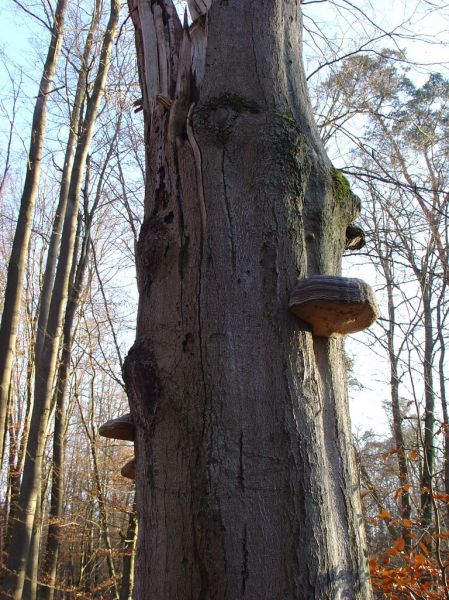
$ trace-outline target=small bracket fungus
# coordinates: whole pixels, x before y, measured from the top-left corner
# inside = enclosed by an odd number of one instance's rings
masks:
[[[125,463],[125,464],[121,469],[121,475],[126,478],[133,480],[135,480],[136,474],[136,463],[134,458]]]
[[[130,441],[134,441],[135,433],[134,423],[130,413],[129,413],[108,421],[99,427],[99,433],[100,435],[107,438]]]
[[[365,234],[363,230],[359,227],[354,225],[349,225],[346,230],[345,250],[353,251],[361,249],[365,246]]]
[[[133,107],[135,107],[134,113],[137,113],[142,111],[143,109],[143,98],[140,98],[133,102]]]
[[[293,313],[312,327],[312,331],[315,336],[330,337],[338,337],[365,329],[371,325],[378,317],[378,310],[373,291],[369,285],[358,279],[335,276],[314,275],[297,283],[290,298],[289,307]]]

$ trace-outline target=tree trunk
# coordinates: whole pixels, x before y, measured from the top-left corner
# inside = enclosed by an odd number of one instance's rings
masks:
[[[27,600],[36,600],[37,594],[40,551],[40,546],[42,531],[43,511],[42,498],[42,494],[38,493],[35,514],[31,539],[28,556],[26,575],[23,591],[23,598]]]
[[[124,542],[122,578],[120,588],[120,600],[132,600],[133,596],[134,580],[134,572],[135,554],[137,535],[137,518],[134,505],[129,515],[129,522]]]
[[[136,428],[138,543],[136,566],[136,598],[169,599],[303,598],[368,600],[372,597],[366,565],[362,521],[347,408],[345,364],[341,340],[313,337],[308,327],[288,312],[289,295],[298,278],[314,274],[339,274],[346,229],[359,208],[353,194],[343,193],[320,141],[312,119],[301,60],[301,20],[298,0],[214,0],[208,14],[197,17],[189,31],[181,26],[171,1],[148,2],[129,0],[135,26],[145,120],[147,175],[144,219],[137,250],[139,305],[136,341],[126,360],[124,374]],[[191,8],[208,7],[211,0],[190,1]]]
[[[424,319],[424,354],[423,365],[424,387],[425,408],[423,440],[423,462],[421,482],[421,527],[429,533],[431,533],[433,510],[433,504],[432,493],[434,472],[435,454],[435,397],[433,381],[433,360],[434,344],[431,301],[430,294],[431,287],[427,278],[421,283]],[[430,535],[427,546],[431,548]]]
[[[40,591],[40,600],[53,600],[56,577],[56,571],[59,548],[61,541],[61,528],[60,523],[63,513],[64,486],[65,443],[66,433],[65,410],[65,401],[66,391],[74,333],[73,325],[80,298],[89,253],[90,241],[90,233],[86,230],[78,263],[71,278],[69,297],[64,320],[62,349],[55,389],[55,417],[53,449],[51,498],[49,516],[49,522],[45,555],[43,562],[43,570],[45,578],[45,584]]]
[[[445,432],[443,444],[444,451],[443,454],[443,462],[444,466],[443,470],[444,490],[449,497],[449,414],[447,401],[446,386],[446,345],[443,325],[442,312],[443,311],[442,302],[438,302],[436,310],[437,314],[437,333],[440,346],[440,353],[438,365],[439,385],[440,396],[442,412],[442,427]],[[447,517],[447,522],[449,522],[449,503],[446,507]],[[446,291],[446,287],[444,284],[444,291]]]
[[[64,19],[68,0],[58,0],[55,12],[50,44],[45,64],[33,115],[32,129],[25,181],[14,240],[8,267],[7,279],[2,317],[0,328],[0,466],[3,461],[4,434],[7,410],[9,389],[20,313],[23,280],[28,252],[32,221],[39,183],[48,105],[58,58],[63,38]]]
[[[77,579],[75,585],[75,577],[72,578],[72,585],[74,585],[78,588],[80,592],[88,592],[89,590],[90,573],[94,566],[92,559],[93,549],[93,526],[94,522],[93,518],[94,508],[94,500],[92,495],[88,500],[88,508],[84,520],[84,530],[81,539],[81,550],[79,564],[79,576]]]
[[[395,350],[395,338],[396,314],[393,293],[393,281],[390,270],[389,263],[390,257],[381,257],[381,261],[386,283],[388,306],[388,316],[389,322],[387,332],[387,341],[389,358],[390,374],[390,383],[391,403],[393,419],[393,431],[395,443],[395,448],[397,452],[399,485],[401,488],[400,500],[401,510],[401,519],[407,521],[411,519],[410,480],[402,423],[403,423],[400,401],[399,390],[398,361],[398,356]],[[409,527],[402,526],[402,535],[406,549],[410,548],[411,544]]]

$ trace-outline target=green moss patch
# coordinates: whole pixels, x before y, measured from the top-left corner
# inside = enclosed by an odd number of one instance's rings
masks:
[[[350,183],[340,170],[334,168],[331,171],[331,177],[332,175],[334,193],[337,200],[347,198],[351,191]]]

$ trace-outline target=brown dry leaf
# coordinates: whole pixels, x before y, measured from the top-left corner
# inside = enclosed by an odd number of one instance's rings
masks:
[[[389,512],[387,509],[383,509],[377,516],[377,518],[382,519],[391,519],[391,517]]]

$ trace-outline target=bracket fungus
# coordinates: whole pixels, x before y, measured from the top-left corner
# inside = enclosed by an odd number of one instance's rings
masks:
[[[293,313],[312,327],[312,331],[315,336],[330,337],[339,337],[368,328],[378,317],[378,309],[372,288],[362,280],[336,276],[314,275],[298,282],[292,293],[289,304],[289,308]]]
[[[363,230],[359,227],[355,225],[349,225],[346,230],[345,249],[350,251],[359,250],[365,246],[365,234]]]
[[[134,441],[135,433],[134,422],[130,413],[119,416],[118,418],[112,419],[100,426],[99,431],[100,435],[107,438],[130,441]]]
[[[125,464],[121,469],[121,475],[126,478],[133,480],[135,480],[136,476],[136,463],[135,458],[134,458],[125,463]]]

